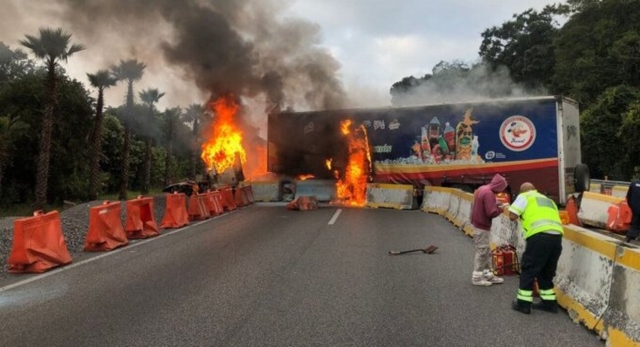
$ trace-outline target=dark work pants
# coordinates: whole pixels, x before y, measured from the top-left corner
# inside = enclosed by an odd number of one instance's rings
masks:
[[[640,211],[632,211],[632,219],[631,223],[630,228],[627,233],[627,238],[634,239],[638,237],[640,233]]]
[[[553,289],[554,286],[552,281],[555,275],[558,261],[562,251],[562,236],[542,233],[529,237],[526,241],[526,246],[525,251],[522,257],[521,266],[520,282],[519,289],[530,291],[533,290],[534,280],[537,278],[539,289],[544,290]]]

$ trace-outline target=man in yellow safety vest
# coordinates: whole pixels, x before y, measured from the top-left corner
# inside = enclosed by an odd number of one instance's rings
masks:
[[[555,276],[558,260],[562,251],[562,242],[563,228],[557,207],[553,200],[538,192],[532,184],[527,182],[521,185],[520,193],[509,209],[510,220],[520,220],[524,231],[524,237],[526,241],[526,247],[522,257],[519,289],[517,293],[517,298],[511,306],[515,310],[527,314],[531,313],[531,308],[544,310],[555,313],[558,309],[553,282]],[[533,304],[533,288],[537,277],[541,302]]]

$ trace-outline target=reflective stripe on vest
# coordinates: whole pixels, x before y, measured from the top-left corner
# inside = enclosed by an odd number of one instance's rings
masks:
[[[526,207],[524,211],[521,215],[522,221],[522,225],[525,231],[524,239],[527,239],[532,236],[539,233],[553,231],[563,235],[563,228],[557,207],[554,202],[550,199],[534,190],[524,193],[523,194],[527,201]]]

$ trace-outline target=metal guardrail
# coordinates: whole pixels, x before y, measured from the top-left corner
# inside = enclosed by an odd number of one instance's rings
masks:
[[[622,181],[604,180],[600,180],[592,179],[590,180],[591,184],[598,184],[606,186],[624,186],[628,187],[630,184],[630,182]]]

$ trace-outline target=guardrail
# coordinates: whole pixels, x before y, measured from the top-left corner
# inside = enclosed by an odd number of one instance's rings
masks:
[[[627,193],[630,182],[621,181],[603,180],[594,180],[592,179],[590,183],[589,191],[595,193],[603,194],[608,195],[614,196],[620,198],[625,198]]]

